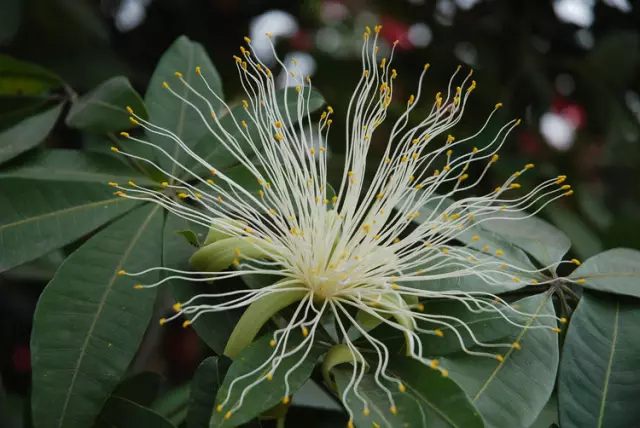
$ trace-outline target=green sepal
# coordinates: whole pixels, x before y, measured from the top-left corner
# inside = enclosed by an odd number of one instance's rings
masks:
[[[223,354],[233,359],[246,347],[252,342],[264,324],[274,315],[281,310],[295,302],[299,301],[307,295],[308,291],[304,290],[292,290],[268,294],[251,304],[245,311],[235,327],[228,341]],[[286,284],[285,287],[290,287],[292,284]]]
[[[189,261],[190,265],[198,271],[211,272],[220,272],[230,267],[236,259],[240,261],[243,257],[260,258],[267,256],[267,252],[260,246],[258,240],[250,237],[232,237],[218,240],[202,247],[195,252],[191,257]]]

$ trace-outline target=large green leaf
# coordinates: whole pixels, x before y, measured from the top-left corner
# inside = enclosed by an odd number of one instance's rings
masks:
[[[135,206],[134,202],[114,196],[113,189],[106,185],[93,183],[61,183],[12,179],[0,179],[0,272],[36,258],[75,240]]]
[[[584,287],[600,291],[604,291],[619,294],[640,297],[640,251],[632,249],[622,248],[615,248],[596,255],[588,259],[580,266],[571,273],[570,278],[578,280],[584,279]]]
[[[164,266],[167,267],[186,270],[190,270],[189,259],[196,250],[179,232],[193,228],[202,243],[207,234],[204,228],[186,221],[172,214],[168,214],[164,228],[163,251]],[[213,312],[201,315],[192,325],[199,337],[212,349],[218,354],[222,354],[228,338],[239,318],[239,313],[235,311],[224,311],[220,312]],[[222,287],[227,287],[228,283],[224,281],[217,281],[211,284],[202,282],[193,283],[183,280],[170,280],[170,284],[174,295],[178,301],[183,302],[197,294],[220,292]]]
[[[186,418],[188,407],[188,402],[190,394],[190,386],[187,382],[166,392],[156,400],[154,402],[151,407],[156,412],[177,426],[182,425]]]
[[[636,426],[640,420],[640,408],[637,403],[640,396],[640,342],[637,337],[640,326],[640,303],[636,301],[593,296],[585,292],[572,318],[564,346],[558,388],[560,407],[560,419],[562,427],[629,427]]]
[[[209,111],[205,104],[174,76],[174,72],[181,72],[185,81],[200,93],[208,97],[215,111],[219,109],[220,103],[211,95],[199,76],[195,72],[195,67],[200,67],[204,78],[220,98],[224,99],[222,91],[222,84],[218,73],[203,47],[184,36],[180,36],[162,56],[153,74],[145,96],[145,101],[151,122],[173,132],[191,148],[209,132],[199,116],[193,108],[171,94],[167,89],[163,88],[163,82],[167,82],[177,93],[196,105],[202,107],[207,115]],[[179,162],[184,163],[188,157],[171,139],[150,133],[148,137],[150,141],[165,149]],[[182,171],[167,158],[158,153],[159,164],[168,171],[180,175]]]
[[[20,159],[20,162],[13,162],[0,171],[0,178],[7,177],[41,180],[93,182],[105,184],[110,181],[119,182],[125,185],[130,179],[140,184],[152,184],[153,182],[118,159],[107,154],[67,149],[49,149],[35,152]]]
[[[143,406],[150,406],[157,397],[163,382],[162,376],[157,373],[148,371],[138,373],[125,379],[117,386],[112,395],[127,399]]]
[[[444,377],[438,372],[415,360],[403,357],[392,361],[389,372],[401,381],[406,388],[406,392],[400,392],[396,385],[387,384],[386,386],[392,393],[397,410],[395,416],[390,410],[390,403],[386,394],[375,381],[373,373],[367,373],[358,387],[358,391],[366,401],[369,414],[365,414],[362,402],[354,394],[352,389],[346,398],[346,405],[354,412],[354,422],[357,428],[375,426],[389,428],[413,426],[461,427],[483,427],[482,419],[461,388],[450,379]],[[352,375],[351,369],[337,368],[332,371],[341,397]]]
[[[62,110],[63,104],[57,104],[57,105],[27,118],[0,132],[0,163],[4,162],[40,144],[48,135],[54,126]]]
[[[52,90],[61,87],[63,83],[59,77],[45,69],[37,65],[18,60],[6,55],[0,55],[0,95],[38,96],[43,95]]]
[[[222,170],[239,164],[236,158],[217,140],[215,136],[207,132],[195,146],[194,151],[217,169]],[[230,110],[224,109],[219,115],[219,122],[231,136],[237,139],[240,146],[244,148],[245,152],[249,158],[254,158],[255,155],[243,136],[241,124],[243,120],[250,124],[253,123],[247,111],[240,105],[231,106]],[[297,108],[298,102],[297,93],[289,88],[286,95],[284,90],[277,91],[275,95],[280,112],[284,115],[287,107],[291,113],[293,122],[297,123]],[[325,103],[324,99],[317,91],[313,90],[309,96],[309,108],[310,112],[316,111]],[[260,133],[255,125],[249,125],[246,131],[257,147],[261,147]],[[200,165],[196,165],[195,161],[191,166],[194,170],[201,173],[207,171]]]
[[[124,130],[132,126],[125,106],[129,106],[140,116],[146,119],[146,110],[141,97],[133,88],[127,78],[122,76],[118,76],[107,80],[91,91],[74,102],[66,117],[66,122],[69,127],[103,133]]]
[[[69,427],[90,426],[125,372],[137,350],[151,316],[157,289],[134,290],[132,280],[117,273],[123,269],[133,272],[159,265],[161,260],[162,215],[158,207],[149,205],[135,210],[97,234],[66,259],[39,299],[35,315],[31,342],[33,374],[32,409],[35,427]],[[152,273],[144,277],[146,281],[155,281],[158,275]]]
[[[462,387],[483,416],[486,427],[527,427],[532,424],[547,402],[553,390],[558,363],[559,355],[557,335],[549,329],[532,329],[531,327],[544,325],[554,329],[555,321],[551,318],[538,318],[542,315],[554,315],[554,310],[549,293],[524,298],[515,303],[520,311],[532,314],[527,321],[519,320],[525,327],[513,327],[509,341],[521,343],[520,351],[513,348],[506,352],[502,362],[492,359],[464,354],[450,355],[442,359],[441,365],[448,369],[452,379]]]
[[[143,427],[164,428],[174,428],[175,426],[169,421],[154,411],[135,402],[119,396],[112,396],[107,401],[95,425],[96,428],[139,428]]]
[[[207,427],[211,418],[215,405],[215,398],[218,390],[231,363],[230,359],[215,356],[205,359],[199,366],[194,374],[190,393],[188,414],[186,420],[188,428],[202,428]]]
[[[235,411],[229,419],[224,418],[227,411],[236,404],[243,390],[260,376],[265,376],[269,371],[270,366],[266,367],[264,371],[236,382],[231,391],[230,399],[226,407],[220,412],[214,411],[210,424],[210,428],[225,427],[235,427],[252,419],[281,402],[285,393],[285,386],[284,379],[286,372],[299,362],[305,350],[301,348],[299,352],[282,360],[271,381],[266,379],[248,392],[241,407]],[[216,405],[224,400],[233,380],[261,366],[274,349],[269,344],[271,337],[267,335],[259,339],[244,349],[231,365],[217,394]],[[313,346],[308,355],[298,367],[292,371],[288,379],[290,387],[289,393],[292,394],[305,383],[310,376],[316,361],[323,350],[317,346]],[[297,332],[290,335],[287,349],[290,350],[300,343],[302,335]]]

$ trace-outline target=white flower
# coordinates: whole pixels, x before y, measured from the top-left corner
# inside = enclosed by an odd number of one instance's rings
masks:
[[[527,163],[489,194],[469,196],[498,158],[497,152],[519,120],[508,121],[488,144],[475,148],[470,142],[486,128],[500,103],[475,135],[456,139],[447,132],[458,123],[476,83],[456,70],[446,90],[425,101],[421,83],[430,65],[425,65],[415,94],[406,101],[406,109],[392,127],[383,157],[376,162],[368,158],[372,136],[386,118],[397,73],[392,67],[393,48],[389,58],[378,58],[378,25],[373,32],[367,28],[362,49],[363,72],[350,101],[346,117],[346,161],[338,189],[332,197],[327,175],[327,142],[334,110],[328,106],[316,123],[309,114],[310,80],[276,58],[287,76],[287,90],[298,93],[295,110],[279,105],[272,71],[251,54],[251,40],[235,60],[247,98],[243,103],[247,119],[233,118],[233,130],[223,127],[209,100],[224,105],[224,114],[233,114],[230,107],[207,85],[210,93],[200,94],[177,72],[177,80],[211,108],[204,112],[165,83],[167,90],[199,113],[204,127],[256,178],[261,190],[252,193],[199,156],[171,131],[157,126],[132,112],[132,121],[150,133],[166,137],[212,174],[207,180],[177,161],[173,154],[148,141],[123,133],[123,137],[151,147],[175,163],[189,178],[163,170],[157,163],[130,153],[122,154],[151,163],[168,177],[161,190],[146,188],[131,182],[128,187],[112,183],[122,197],[156,202],[172,213],[211,229],[207,244],[193,256],[194,266],[207,266],[200,273],[158,267],[124,275],[138,276],[161,268],[173,274],[154,284],[138,284],[138,288],[154,287],[173,278],[207,282],[243,275],[269,274],[282,279],[264,288],[198,295],[175,306],[177,313],[162,323],[189,314],[191,321],[206,313],[256,305],[270,298],[279,309],[295,302],[290,320],[273,334],[272,351],[261,367],[233,381],[228,395],[216,407],[229,417],[239,408],[252,387],[271,378],[284,357],[299,353],[301,363],[316,340],[321,320],[326,316],[334,316],[342,348],[349,351],[354,373],[343,394],[358,396],[366,413],[369,407],[358,388],[366,369],[372,372],[380,388],[387,393],[391,413],[398,411],[389,387],[394,384],[403,392],[405,385],[387,373],[390,350],[355,319],[356,311],[405,333],[408,355],[447,376],[447,370],[425,354],[417,334],[456,334],[465,353],[502,360],[502,353],[520,343],[480,343],[468,325],[454,317],[431,314],[424,302],[433,299],[457,300],[471,312],[494,312],[515,326],[514,315],[523,314],[499,297],[482,291],[429,291],[429,281],[475,275],[483,283],[528,283],[528,277],[556,265],[533,271],[500,259],[505,251],[493,248],[490,255],[453,241],[485,221],[515,221],[532,216],[548,203],[572,193],[563,175],[545,181],[527,193],[521,193],[518,178],[534,166]],[[377,357],[366,361],[363,353],[350,338],[349,331],[354,331],[369,344]],[[231,390],[239,380],[254,379],[235,402],[230,401]],[[231,339],[227,351],[232,355],[257,333],[258,326],[252,336]],[[416,119],[414,111],[420,101],[431,107],[426,117]],[[293,331],[301,331],[303,339],[296,347],[287,347],[287,341]],[[470,335],[475,345],[469,350],[459,332]],[[297,366],[287,371],[284,403],[289,402],[288,376]],[[195,71],[206,85],[207,78],[198,67]],[[375,174],[365,174],[373,165]]]

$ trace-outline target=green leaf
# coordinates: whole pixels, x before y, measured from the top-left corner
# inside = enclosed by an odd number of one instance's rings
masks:
[[[559,205],[551,205],[545,209],[551,221],[566,233],[570,238],[573,244],[573,252],[580,258],[585,259],[598,253],[603,250],[603,245],[601,241],[598,237],[582,219],[572,211]]]
[[[0,95],[36,96],[43,95],[54,89],[60,88],[63,84],[62,80],[56,75],[37,65],[15,59],[6,55],[0,55]]]
[[[163,82],[168,82],[173,90],[197,106],[203,106],[205,112],[209,111],[205,104],[174,76],[175,71],[181,72],[185,81],[200,93],[207,96],[211,103],[214,110],[219,110],[220,103],[212,96],[200,77],[195,72],[195,67],[201,67],[202,75],[220,98],[224,99],[222,91],[222,84],[218,73],[201,44],[190,41],[186,36],[180,36],[162,56],[153,74],[145,97],[145,101],[151,122],[173,132],[191,148],[209,132],[199,116],[194,109],[170,93],[167,89],[163,88]],[[182,151],[171,139],[150,133],[147,135],[150,141],[167,150],[178,162],[185,164],[189,156]],[[172,174],[182,175],[182,171],[165,156],[158,153],[160,165]]]
[[[532,424],[547,402],[553,390],[558,363],[559,355],[557,335],[549,329],[531,328],[542,325],[555,328],[555,321],[551,318],[540,318],[541,315],[555,316],[550,294],[546,293],[528,297],[514,303],[520,311],[532,314],[527,321],[520,320],[524,327],[513,327],[509,341],[521,343],[521,350],[511,349],[504,354],[504,361],[500,362],[492,359],[464,354],[450,355],[441,360],[442,367],[448,369],[450,377],[463,388],[482,415],[487,427],[527,427]]]
[[[97,234],[85,243],[64,262],[41,296],[37,305],[31,341],[33,376],[32,409],[35,427],[67,427],[90,426],[125,372],[138,348],[151,316],[157,289],[133,290],[132,280],[118,274],[122,268],[133,272],[160,265],[162,214],[157,206],[146,206],[135,210]],[[153,281],[156,274],[145,275],[146,281]]]
[[[617,294],[640,297],[640,251],[632,249],[622,248],[616,248],[604,252],[587,259],[583,264],[573,271],[569,277],[572,279],[585,279],[584,287],[600,291],[609,292]]]
[[[40,144],[48,135],[53,128],[62,110],[63,104],[59,104],[53,107],[36,114],[25,119],[0,132],[0,163],[4,162]]]
[[[143,427],[166,428],[174,428],[175,426],[169,421],[154,411],[135,402],[122,397],[112,396],[107,401],[95,425],[98,428],[138,428]]]
[[[127,78],[122,76],[116,76],[104,82],[91,91],[75,101],[69,111],[66,118],[66,124],[71,127],[101,133],[113,132],[127,129],[132,127],[126,107],[130,106],[138,116],[146,118],[147,114],[142,98],[133,88]]]
[[[123,380],[114,391],[112,395],[127,399],[143,406],[149,406],[156,398],[163,381],[162,376],[157,373],[148,371],[136,374]]]
[[[534,422],[529,428],[551,428],[555,427],[559,425],[558,398],[557,394],[554,390],[554,392],[549,400]]]
[[[189,408],[186,420],[188,428],[198,428],[207,427],[211,418],[215,405],[215,398],[218,390],[231,363],[230,359],[215,356],[205,359],[198,367],[193,377],[189,401]]]
[[[204,241],[206,230],[198,225],[190,223],[172,214],[167,214],[164,231],[163,248],[163,263],[165,267],[186,270],[190,270],[189,259],[195,250],[178,232],[189,228],[194,230],[200,241]],[[192,326],[201,339],[218,354],[222,354],[228,338],[239,318],[239,313],[235,311],[210,312],[199,316]],[[183,280],[171,280],[169,283],[176,300],[183,302],[195,295],[211,292],[218,292],[228,287],[228,282],[222,281],[217,281],[212,284],[200,282],[194,283]]]
[[[365,406],[351,391],[346,398],[346,405],[354,412],[354,422],[357,427],[379,426],[389,428],[414,426],[463,427],[483,427],[482,419],[465,394],[452,380],[442,376],[436,371],[413,359],[402,357],[391,361],[390,374],[402,381],[406,388],[406,392],[400,393],[396,386],[383,381],[393,396],[397,410],[395,416],[390,410],[390,403],[386,394],[375,381],[374,375],[367,372],[358,386],[358,391],[364,398],[370,413],[366,416],[363,411]],[[338,388],[338,392],[341,397],[352,376],[352,369],[336,368],[333,372]]]
[[[229,419],[224,418],[226,412],[236,404],[243,390],[261,376],[265,377],[271,365],[266,366],[264,371],[240,380],[235,383],[231,391],[230,398],[227,405],[221,412],[214,411],[209,427],[235,427],[252,419],[281,402],[285,394],[285,386],[284,379],[285,375],[294,365],[298,364],[307,348],[303,348],[298,353],[283,359],[275,372],[271,381],[265,379],[248,392],[241,407],[235,411]],[[227,395],[231,382],[243,375],[256,369],[264,363],[274,350],[269,344],[271,337],[267,335],[259,339],[244,349],[233,362],[226,375],[224,381],[217,394],[216,405],[222,402]],[[322,350],[314,345],[307,356],[297,368],[293,370],[288,378],[290,388],[289,393],[293,393],[307,381]],[[287,350],[291,350],[301,342],[301,334],[296,332],[290,334]]]
[[[152,409],[162,416],[171,421],[174,425],[179,426],[185,421],[187,413],[189,396],[190,396],[190,385],[186,383],[173,388],[158,398],[152,405]]]
[[[585,293],[573,315],[564,346],[558,388],[561,426],[566,428],[577,427],[635,427],[640,419],[640,408],[637,401],[640,396],[640,342],[637,337],[640,326],[640,302],[596,296]]]
[[[545,221],[536,217],[522,218],[524,214],[513,215],[514,219],[504,220],[495,220],[484,222],[477,226],[483,231],[496,234],[502,238],[507,242],[513,244],[532,256],[543,266],[547,266],[560,261],[567,252],[571,246],[571,241],[562,231]],[[502,217],[509,217],[504,212]]]
[[[139,184],[155,184],[153,182],[115,157],[107,154],[76,150],[64,149],[49,149],[35,152],[20,158],[20,162],[13,162],[0,171],[0,178],[7,177],[54,181],[69,181],[92,182],[105,184],[110,181],[125,183],[129,180],[133,180]]]
[[[194,147],[194,151],[217,169],[222,170],[239,165],[238,160],[222,144],[217,141],[215,136],[207,131]],[[249,158],[255,157],[241,130],[241,121],[244,120],[249,124],[253,123],[247,111],[240,105],[231,106],[230,110],[224,109],[218,116],[219,122],[231,136],[235,138]],[[285,97],[285,90],[278,90],[275,95],[280,112],[285,113],[287,107],[291,113],[297,111],[297,93],[289,88]],[[320,108],[326,101],[316,90],[312,90],[309,100],[309,111],[313,112]],[[247,132],[258,148],[261,146],[260,133],[255,125],[248,125]],[[194,162],[190,167],[198,173],[208,172],[202,166]],[[292,120],[297,124],[297,115],[292,115]],[[255,179],[251,174],[251,181],[255,183]]]
[[[134,207],[137,203],[114,196],[112,189],[106,185],[91,183],[61,183],[12,179],[0,179],[0,272],[36,258],[77,239]]]

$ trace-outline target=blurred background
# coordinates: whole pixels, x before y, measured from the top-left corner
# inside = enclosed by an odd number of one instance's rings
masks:
[[[67,94],[83,94],[111,76],[125,75],[142,95],[161,53],[182,33],[203,44],[221,74],[227,99],[239,99],[241,90],[231,56],[236,53],[244,35],[252,37],[256,54],[268,63],[274,60],[262,34],[272,31],[280,56],[295,59],[336,112],[334,131],[330,141],[333,166],[339,168],[343,149],[342,120],[353,86],[361,74],[360,55],[361,34],[365,25],[382,24],[383,51],[398,39],[395,62],[398,75],[391,117],[402,112],[406,98],[413,93],[424,62],[432,64],[425,85],[427,99],[443,88],[458,64],[474,70],[478,85],[456,134],[469,134],[481,126],[496,102],[502,102],[501,121],[520,116],[524,122],[510,137],[502,153],[502,160],[486,182],[487,190],[528,161],[538,166],[523,184],[565,173],[576,190],[574,199],[566,198],[543,211],[544,217],[564,230],[573,242],[572,255],[582,260],[604,249],[622,246],[640,249],[640,2],[629,0],[404,0],[386,1],[342,0],[261,1],[253,0],[0,0],[0,52],[46,67],[65,79]],[[21,425],[28,398],[30,377],[29,334],[37,297],[63,258],[76,247],[72,246],[0,275],[0,367],[6,406],[17,427]],[[194,333],[178,328],[166,328],[143,365],[163,375],[171,386],[187,381],[205,352]],[[60,121],[44,144],[53,147],[105,150],[104,143],[94,136],[69,129]],[[0,129],[9,125],[25,108],[12,99],[0,98]],[[384,132],[378,132],[373,151],[385,147]]]

